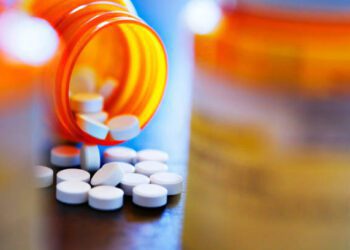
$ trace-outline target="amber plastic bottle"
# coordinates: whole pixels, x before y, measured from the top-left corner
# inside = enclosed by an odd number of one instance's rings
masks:
[[[55,27],[61,38],[62,48],[55,65],[50,67],[45,91],[50,106],[47,110],[54,110],[48,120],[55,125],[55,130],[68,139],[75,141],[105,145],[111,145],[121,143],[108,137],[104,140],[97,139],[87,134],[78,127],[69,105],[69,86],[71,75],[75,68],[81,65],[87,65],[93,68],[100,77],[115,77],[120,83],[110,98],[105,102],[105,109],[111,117],[120,114],[132,114],[138,117],[142,128],[146,125],[156,110],[161,100],[165,87],[167,75],[167,64],[166,53],[161,41],[155,32],[137,16],[129,11],[125,2],[120,0],[108,1],[80,0],[71,1],[63,0],[51,0],[47,1],[33,1],[28,7],[33,14],[49,21]]]

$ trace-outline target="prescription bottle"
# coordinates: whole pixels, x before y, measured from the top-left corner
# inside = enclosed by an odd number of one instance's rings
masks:
[[[111,117],[122,114],[132,114],[138,117],[141,128],[145,126],[156,110],[161,100],[166,83],[167,71],[166,53],[158,35],[134,13],[127,8],[127,2],[122,0],[105,1],[87,0],[55,0],[41,1],[37,0],[29,3],[27,7],[34,15],[48,20],[57,31],[61,38],[62,44],[61,54],[56,63],[48,72],[48,83],[44,86],[50,107],[47,109],[55,111],[49,115],[49,122],[55,124],[55,129],[68,140],[103,145],[111,145],[121,143],[108,137],[104,140],[98,139],[86,133],[79,128],[71,111],[69,103],[69,85],[72,73],[76,67],[87,65],[96,71],[96,75],[102,77],[115,77],[120,83],[109,99],[105,101],[105,109]]]
[[[185,249],[247,249],[251,250],[298,249],[350,249],[350,116],[350,32],[349,5],[335,8],[337,4],[319,9],[320,6],[304,6],[298,1],[260,1],[240,1],[232,6],[229,1],[221,6],[221,20],[213,32],[194,36],[195,77],[194,82],[188,186],[183,242]]]

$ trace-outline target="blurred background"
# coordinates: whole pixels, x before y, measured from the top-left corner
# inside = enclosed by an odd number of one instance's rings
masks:
[[[55,8],[67,8],[71,3],[80,6],[93,2],[89,0],[74,0],[53,4],[49,12],[37,12],[50,4],[27,1],[0,1],[0,99],[1,129],[0,157],[2,165],[0,169],[0,219],[0,249],[273,249],[349,249],[350,245],[350,151],[350,69],[350,17],[350,2],[339,0],[282,1],[278,0],[153,0],[113,1],[127,6],[157,32],[167,51],[168,77],[163,99],[151,121],[138,137],[123,144],[135,149],[154,148],[166,151],[170,156],[169,167],[186,178],[186,191],[179,197],[172,198],[166,208],[150,211],[134,207],[129,200],[121,211],[103,214],[94,211],[85,206],[71,207],[55,202],[53,188],[38,192],[31,187],[30,167],[38,162],[47,163],[43,153],[57,139],[47,121],[43,122],[48,105],[44,85],[57,66],[56,61],[64,50],[69,36],[63,36],[59,25],[55,26]]]

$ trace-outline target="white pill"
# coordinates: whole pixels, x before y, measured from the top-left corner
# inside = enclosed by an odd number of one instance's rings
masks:
[[[146,176],[141,174],[133,173],[126,173],[123,178],[120,184],[121,187],[124,191],[125,195],[132,195],[132,192],[133,188],[139,185],[144,184],[148,184],[150,183],[150,179]]]
[[[51,149],[50,158],[51,163],[54,165],[62,167],[67,167],[78,166],[80,163],[80,150],[77,148],[73,146],[65,145],[60,145],[62,146],[57,146]]]
[[[53,183],[53,171],[52,169],[45,166],[35,166],[34,169],[34,175],[36,187],[41,188],[45,188],[51,186]]]
[[[102,111],[103,107],[103,98],[101,95],[94,93],[78,93],[76,94],[75,94],[70,97],[70,101],[71,109],[76,112],[83,113],[94,113]]]
[[[89,182],[90,180],[90,175],[87,171],[80,169],[66,169],[58,172],[56,176],[57,183],[59,183],[65,181],[78,181]]]
[[[121,168],[124,173],[124,174],[129,173],[134,173],[135,171],[135,167],[129,163],[123,162],[116,162]]]
[[[137,117],[132,115],[122,115],[114,117],[107,122],[107,124],[110,129],[110,133],[113,139],[123,141],[125,140],[129,140],[137,136],[140,132],[140,128],[139,121]]]
[[[119,146],[120,147],[111,147],[105,150],[104,153],[104,162],[116,162],[114,161],[131,163],[136,159],[136,155],[137,155],[136,151],[132,149],[127,147],[123,147]]]
[[[99,89],[99,93],[106,99],[108,99],[113,93],[118,85],[118,81],[117,81],[113,78],[107,78],[100,88]]]
[[[81,159],[81,168],[87,171],[97,171],[100,167],[101,164],[100,155],[99,149],[97,145],[86,145],[84,144],[81,149],[80,157]]]
[[[91,187],[88,183],[79,181],[63,181],[56,185],[56,199],[61,202],[68,204],[80,204],[84,203],[88,201],[88,193],[91,188]]]
[[[144,207],[153,208],[160,207],[166,205],[167,201],[167,191],[164,187],[154,184],[142,184],[133,188],[133,190],[132,199],[134,204]]]
[[[81,93],[85,92],[86,93],[90,92],[91,93],[95,92],[96,84],[95,85],[96,78],[95,73],[91,68],[85,67],[81,67],[72,74],[72,76],[69,87],[71,92],[75,94],[76,93]]]
[[[150,180],[152,184],[156,184],[161,186],[167,189],[168,193],[168,195],[176,195],[181,193],[183,189],[183,178],[179,175],[175,173],[165,172],[159,172],[161,173],[157,173],[150,176]]]
[[[168,170],[168,166],[165,164],[160,162],[152,161],[142,161],[144,162],[140,162],[135,165],[135,169],[137,173],[143,174],[147,176],[151,176],[153,174],[160,172],[164,172]]]
[[[108,118],[108,113],[104,111],[100,111],[102,112],[92,113],[80,113],[78,114],[83,115],[89,118],[99,122],[102,123],[104,123]]]
[[[88,202],[91,207],[96,209],[99,210],[109,211],[118,209],[123,206],[123,197],[124,193],[121,189],[111,186],[100,186],[92,188],[89,192],[89,195]]]
[[[151,149],[144,149],[146,150],[142,150],[137,153],[137,160],[140,161],[157,161],[166,163],[167,162],[169,158],[168,153],[167,153],[163,151]]]
[[[104,139],[107,137],[109,130],[109,128],[105,125],[104,124],[92,119],[87,116],[78,114],[76,117],[78,126],[85,132],[94,137],[100,139]]]
[[[118,163],[117,163],[111,162],[113,163],[108,163],[102,166],[102,168],[98,170],[92,178],[91,183],[94,186],[103,185],[114,186],[118,185],[121,181],[123,177],[124,173]]]

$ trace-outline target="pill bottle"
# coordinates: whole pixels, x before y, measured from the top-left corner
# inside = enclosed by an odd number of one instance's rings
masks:
[[[40,157],[39,145],[44,131],[41,126],[40,95],[37,94],[40,83],[41,76],[55,55],[59,42],[56,32],[48,23],[41,19],[31,16],[18,9],[22,6],[6,6],[2,0],[0,4],[0,73],[1,77],[0,86],[0,166],[0,208],[2,212],[0,216],[1,224],[0,229],[1,249],[23,249],[38,250],[45,249],[45,237],[50,238],[47,232],[45,217],[46,207],[35,187],[35,182],[33,178],[33,166]],[[40,45],[36,46],[35,41],[40,41]]]
[[[183,241],[184,249],[348,249],[350,245],[350,167],[350,51],[349,47],[350,33],[349,4],[330,1],[333,5],[320,7],[315,4],[323,1],[312,1],[306,6],[297,1],[237,1],[234,6],[230,1],[225,1],[220,7],[221,20],[211,33],[194,35],[194,51],[195,69],[188,185]]]
[[[65,138],[73,141],[104,145],[111,145],[121,143],[109,137],[103,140],[95,138],[81,130],[78,126],[69,105],[69,85],[72,73],[77,67],[88,65],[101,77],[112,77],[118,79],[119,84],[109,99],[105,101],[104,108],[111,117],[122,114],[132,114],[138,117],[142,129],[147,124],[156,110],[161,100],[166,83],[167,71],[167,64],[166,53],[158,35],[142,20],[138,17],[132,8],[129,1],[118,0],[108,1],[82,0],[54,0],[42,1],[36,0],[27,4],[27,8],[33,15],[46,19],[57,31],[63,43],[60,56],[55,66],[49,68],[47,84],[44,86],[49,106],[48,110],[55,111],[48,118],[50,124],[54,124],[57,132]]]

